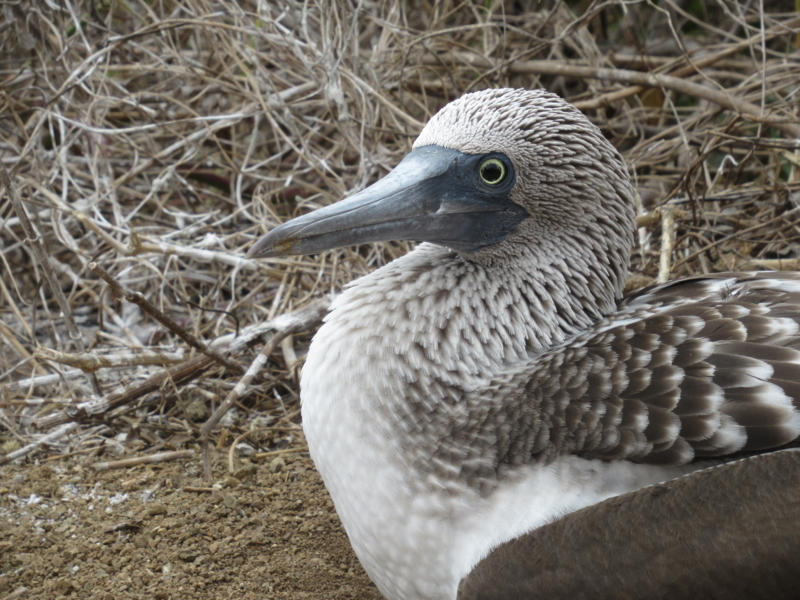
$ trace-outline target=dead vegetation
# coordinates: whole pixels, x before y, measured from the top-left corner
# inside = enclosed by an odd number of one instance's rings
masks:
[[[330,292],[407,251],[403,243],[336,250],[320,256],[256,262],[242,258],[249,244],[280,221],[334,201],[377,180],[401,159],[430,114],[467,91],[493,86],[546,87],[580,106],[624,154],[641,197],[640,243],[634,254],[632,288],[663,278],[734,269],[796,269],[798,257],[800,21],[791,2],[738,2],[588,3],[416,1],[114,0],[19,1],[3,3],[0,109],[0,158],[11,179],[4,176],[0,219],[0,462],[70,456],[87,466],[122,459],[132,454],[199,449],[209,439],[206,465],[234,463],[233,449],[258,456],[302,445],[296,373]],[[245,372],[257,354],[266,366]]]

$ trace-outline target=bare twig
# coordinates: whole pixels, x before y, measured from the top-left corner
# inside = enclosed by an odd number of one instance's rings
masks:
[[[85,372],[92,372],[104,368],[113,368],[128,367],[140,365],[153,365],[164,366],[171,365],[185,361],[184,353],[151,352],[147,351],[102,355],[95,353],[71,354],[60,352],[48,348],[40,347],[35,350],[34,355],[38,358],[76,367]]]
[[[185,451],[176,451],[160,453],[145,456],[128,458],[123,460],[94,463],[93,468],[97,471],[102,471],[120,468],[127,468],[144,464],[152,464],[176,460],[183,460],[193,456],[194,452],[190,450]]]
[[[55,442],[78,428],[78,423],[67,423],[56,430],[21,448],[0,457],[0,466],[14,460],[20,458],[40,449],[48,444]]]
[[[122,296],[127,300],[140,306],[149,314],[192,347],[201,351],[232,372],[241,375],[245,370],[239,365],[231,362],[207,346],[148,301],[140,292],[136,292],[122,285],[100,266],[93,262],[87,265],[88,269],[103,279],[118,296]]]
[[[106,397],[77,404],[69,407],[58,413],[42,418],[36,422],[37,429],[48,429],[66,422],[77,421],[101,415],[115,408],[129,403],[152,392],[158,391],[163,385],[170,381],[177,385],[181,385],[198,377],[215,363],[209,356],[201,355],[159,374],[150,377],[143,382],[133,386],[122,392],[112,394]]]
[[[785,33],[786,29],[800,25],[800,19],[792,19],[785,23],[738,43],[729,45],[718,52],[700,58],[670,73],[674,77],[685,77],[706,67],[711,66],[758,43]],[[590,100],[575,103],[576,107],[582,110],[593,110],[609,104],[615,101],[638,94],[644,91],[648,87],[643,85],[636,85],[624,89],[611,92]],[[653,64],[653,58],[659,57],[647,57],[645,64]],[[732,67],[741,68],[741,62],[737,61]],[[618,62],[619,57],[615,57]]]
[[[105,413],[115,408],[129,403],[152,392],[159,390],[161,386],[170,381],[175,385],[182,385],[198,377],[215,363],[214,359],[202,354],[166,371],[150,377],[146,380],[122,392],[116,393],[100,399],[76,404],[56,414],[42,418],[36,424],[39,429],[47,429],[69,421],[79,420]],[[320,320],[327,309],[328,301],[318,301],[294,313],[282,315],[270,322],[262,323],[243,330],[239,336],[227,335],[212,343],[213,348],[221,348],[227,356],[242,349],[252,341],[267,332],[285,330],[289,333],[312,325]]]
[[[0,179],[26,235],[26,241],[33,250],[37,260],[43,271],[45,279],[61,310],[70,337],[77,349],[82,353],[85,349],[83,338],[77,327],[70,305],[59,283],[40,238],[31,224],[24,206],[17,195],[5,165],[0,160]],[[89,376],[96,393],[100,392],[99,384],[94,377]]]
[[[659,212],[662,218],[662,231],[659,272],[657,280],[658,283],[663,283],[669,280],[670,274],[670,268],[672,252],[674,247],[676,230],[675,225],[675,208],[670,205],[665,205],[659,208]]]
[[[535,61],[511,62],[506,65],[501,61],[462,52],[447,54],[435,60],[425,56],[425,62],[436,64],[451,62],[458,62],[482,69],[493,68],[503,65],[512,73],[546,75],[596,79],[633,83],[639,86],[669,89],[712,102],[722,107],[735,111],[752,120],[768,124],[786,133],[794,138],[800,138],[800,124],[788,121],[788,116],[761,115],[760,107],[743,99],[736,97],[725,91],[720,91],[673,76],[618,69],[572,65],[557,61]]]
[[[14,381],[7,384],[0,385],[0,388],[8,392],[14,392],[22,390],[32,390],[39,386],[52,385],[63,379],[68,380],[76,379],[85,375],[85,371],[78,369],[71,369],[63,372],[44,375]]]
[[[283,339],[294,332],[308,328],[321,320],[327,310],[327,302],[318,302],[293,313],[283,315],[275,319],[275,332],[257,356],[242,378],[214,413],[206,422],[201,429],[202,437],[208,437],[226,412],[232,407],[234,403],[246,393],[252,380],[262,368]]]

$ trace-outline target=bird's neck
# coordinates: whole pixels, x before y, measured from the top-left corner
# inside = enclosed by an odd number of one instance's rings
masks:
[[[549,251],[540,256],[524,256],[502,266],[486,266],[466,261],[454,252],[425,243],[414,251],[358,281],[335,301],[329,322],[342,324],[341,333],[359,338],[362,350],[386,358],[389,366],[404,356],[407,368],[418,372],[412,379],[429,372],[444,373],[463,378],[477,377],[482,379],[504,367],[563,342],[615,309],[624,274],[611,281],[599,279],[603,271],[571,257],[558,259],[564,252]]]
[[[328,465],[326,455],[341,453],[341,438],[332,441],[331,428],[346,422],[349,437],[357,445],[368,445],[382,461],[400,460],[413,466],[410,471],[421,475],[404,483],[425,485],[432,476],[436,488],[458,479],[469,470],[462,463],[468,449],[452,431],[472,419],[484,408],[464,400],[490,387],[502,372],[572,337],[615,308],[615,291],[608,285],[605,295],[591,292],[593,283],[583,281],[582,269],[543,260],[499,268],[471,263],[446,250],[426,243],[407,255],[362,278],[338,297],[310,349],[301,382],[304,428],[314,457],[329,487],[335,485],[337,467]],[[494,485],[491,471],[485,478],[488,486]]]

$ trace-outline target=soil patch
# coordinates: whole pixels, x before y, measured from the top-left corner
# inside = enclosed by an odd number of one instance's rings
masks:
[[[25,586],[28,598],[104,600],[129,599],[216,599],[260,600],[284,598],[380,600],[380,595],[356,559],[326,491],[309,458],[299,455],[286,455],[261,465],[250,465],[211,487],[201,479],[199,461],[153,465],[100,473],[66,460],[50,465],[4,466],[0,475],[0,599]]]

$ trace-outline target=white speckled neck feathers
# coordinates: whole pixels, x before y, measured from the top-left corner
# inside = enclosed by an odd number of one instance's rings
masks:
[[[528,363],[533,356],[576,335],[594,322],[601,308],[569,290],[568,281],[556,273],[533,268],[501,269],[474,264],[443,248],[424,244],[412,253],[363,278],[336,299],[315,344],[330,344],[338,349],[338,369],[346,371],[350,379],[361,381],[360,393],[351,399],[361,404],[358,410],[374,415],[373,425],[405,450],[397,455],[420,471],[433,472],[438,464],[437,485],[446,477],[458,478],[463,465],[446,461],[431,462],[452,437],[453,429],[459,427],[466,412],[465,396],[486,388],[495,376],[516,365]],[[310,357],[312,372],[318,371]]]

